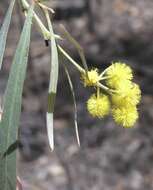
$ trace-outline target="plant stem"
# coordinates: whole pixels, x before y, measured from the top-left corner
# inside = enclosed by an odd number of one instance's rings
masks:
[[[116,91],[112,89],[111,89],[104,85],[99,82],[98,82],[97,86],[102,89],[110,93],[116,93]]]
[[[34,11],[34,17],[38,25],[39,26],[44,37],[44,39],[50,39],[51,37],[51,35],[49,31],[44,25],[40,19]],[[79,67],[79,64],[71,58],[65,50],[59,45],[57,46],[61,53],[66,57],[67,57],[68,60],[82,73],[86,72],[85,71],[80,65]],[[20,0],[24,10],[27,12],[27,11],[29,7],[29,5],[27,1],[25,0]],[[54,37],[59,38],[61,39],[60,36],[57,35]]]
[[[49,31],[46,27],[42,22],[35,12],[34,13],[34,17],[37,23],[40,28],[45,40],[51,39],[51,35]],[[72,59],[70,55],[59,45],[57,45],[57,46],[59,50],[73,65],[77,68],[79,72],[85,74],[86,72],[76,61]],[[114,90],[110,89],[106,86],[102,84],[99,82],[98,81],[97,87],[98,87],[108,92],[112,93],[116,92]],[[29,8],[30,7],[28,2],[26,1],[28,0],[20,0],[24,10],[27,12],[27,11]],[[100,75],[102,78],[103,76],[107,70],[106,68]],[[62,38],[58,35],[55,35],[56,40],[57,39],[61,39]]]
[[[51,35],[49,31],[42,22],[35,12],[34,13],[34,18],[36,21],[43,35],[45,40],[51,39]],[[23,8],[23,10],[27,12],[27,11],[29,8],[30,7],[27,1],[25,0],[20,0]],[[55,35],[56,40],[57,39],[61,39],[62,38],[58,35]]]
[[[59,45],[57,45],[58,48],[63,55],[76,67],[80,73],[85,73],[85,71],[77,62],[73,60],[63,48]]]

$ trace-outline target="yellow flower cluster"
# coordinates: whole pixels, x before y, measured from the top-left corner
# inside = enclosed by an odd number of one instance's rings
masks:
[[[117,86],[121,83],[120,82],[127,80],[131,80],[133,77],[131,68],[125,64],[124,63],[116,62],[117,63],[113,63],[110,67],[107,68],[107,72],[106,72],[108,77],[109,77],[107,81],[106,82],[109,87],[114,88],[119,87]]]
[[[138,118],[138,113],[136,107],[128,107],[130,108],[122,107],[118,107],[120,108],[116,108],[112,109],[112,112],[114,119],[116,123],[125,127],[132,127],[135,123]]]
[[[98,73],[98,70],[96,69],[91,69],[93,70],[86,72],[88,73],[83,73],[81,77],[83,81],[85,87],[88,86],[96,86],[98,82],[99,82],[101,78]]]
[[[132,83],[128,85],[125,84],[128,82],[124,82],[126,83],[123,83],[119,86],[118,91],[117,93],[112,95],[112,103],[117,107],[123,107],[121,106],[125,107],[126,105],[126,107],[135,106],[140,102],[141,97],[141,93],[140,89],[138,85],[134,83]]]
[[[104,87],[105,87],[104,90],[108,92],[106,93],[97,93],[97,95],[93,94],[89,99],[87,102],[87,108],[90,114],[94,117],[102,118],[110,113],[110,109],[112,114],[112,115],[116,123],[123,126],[124,127],[132,127],[135,123],[138,118],[138,115],[137,106],[140,101],[141,97],[141,93],[140,89],[138,85],[132,82],[133,76],[131,68],[125,64],[123,63],[117,62],[115,63],[114,63],[110,66],[100,75],[98,74],[97,69],[92,70],[88,72],[88,76],[84,74],[83,76],[82,74],[82,79],[84,83],[84,86],[93,86],[99,88],[99,86]],[[101,85],[99,85],[100,81],[104,79],[105,83]]]
[[[90,114],[94,117],[102,118],[107,115],[109,114],[110,108],[110,103],[109,98],[105,95],[101,94],[100,93],[97,97],[94,93],[89,99],[87,102],[87,108]]]
[[[132,82],[133,76],[132,71],[130,67],[124,64],[120,63],[114,63],[108,68],[106,72],[106,76],[108,76],[108,79],[106,81],[107,84],[117,92],[113,94],[112,94],[111,98],[112,104],[112,114],[114,119],[116,123],[125,127],[132,127],[135,123],[138,118],[138,112],[136,107],[139,102],[140,102],[141,97],[141,93],[140,89],[138,85]]]

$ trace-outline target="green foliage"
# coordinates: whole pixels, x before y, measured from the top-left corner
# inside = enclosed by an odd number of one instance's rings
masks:
[[[80,45],[72,36],[66,29],[62,24],[61,27],[63,29],[64,35],[70,42],[71,43],[74,45],[78,52],[80,56],[81,60],[81,61],[86,72],[87,75],[88,71],[88,67],[86,61],[86,60],[83,49]]]
[[[12,13],[15,1],[16,0],[12,0],[9,7],[5,17],[4,21],[0,30],[0,70],[2,66],[2,63],[4,55],[5,47],[6,45],[7,35],[10,24]]]
[[[69,73],[67,68],[65,67],[64,66],[65,72],[67,77],[71,92],[74,106],[74,120],[75,130],[77,142],[80,147],[80,141],[78,128],[77,117],[77,107],[75,95],[73,84]]]
[[[55,100],[57,88],[58,78],[59,71],[58,54],[57,47],[55,39],[55,37],[51,22],[50,20],[48,11],[46,9],[45,13],[48,24],[49,29],[51,36],[51,41],[50,39],[51,47],[51,66],[50,79],[48,95],[48,109],[46,117],[47,117],[47,130],[49,141],[50,146],[53,151],[54,147],[54,142],[53,125],[53,115]]]
[[[3,110],[2,120],[0,124],[0,189],[3,190],[15,190],[16,188],[16,152],[15,150],[17,142],[18,130],[19,122],[20,118],[21,108],[22,93],[25,76],[26,72],[28,57],[29,48],[30,40],[31,29],[33,14],[33,6],[29,9],[28,13],[22,32],[17,48],[15,54],[11,68],[11,69],[7,86],[5,93],[4,109]]]

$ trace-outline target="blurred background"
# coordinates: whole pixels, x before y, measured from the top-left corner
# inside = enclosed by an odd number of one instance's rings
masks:
[[[134,69],[135,75],[135,80],[140,86],[143,94],[141,103],[139,107],[140,115],[139,120],[133,129],[125,129],[115,125],[111,117],[101,120],[97,120],[90,117],[86,110],[86,101],[90,95],[89,91],[83,88],[79,74],[70,63],[66,62],[72,78],[76,95],[78,114],[78,121],[81,144],[81,148],[78,148],[75,136],[73,120],[73,106],[67,79],[61,66],[58,88],[58,94],[56,104],[54,128],[55,126],[55,148],[54,152],[50,152],[46,134],[45,117],[45,113],[47,105],[47,95],[49,76],[49,48],[45,46],[42,36],[38,31],[36,25],[33,26],[32,41],[30,49],[29,64],[24,88],[21,120],[19,133],[20,139],[20,144],[18,160],[18,171],[24,186],[24,190],[128,190],[153,190],[153,10],[153,0],[51,0],[46,3],[55,9],[56,13],[54,16],[54,27],[56,32],[60,33],[59,24],[63,23],[68,30],[78,41],[84,49],[86,56],[89,68],[97,67],[102,70],[111,64],[112,61],[122,61],[127,63]],[[9,35],[3,68],[0,74],[0,94],[2,97],[7,81],[11,62],[23,23],[24,17],[16,5]],[[76,49],[65,40],[63,44],[66,50],[71,54],[74,59],[80,61]],[[2,23],[9,1],[0,0],[0,23]]]

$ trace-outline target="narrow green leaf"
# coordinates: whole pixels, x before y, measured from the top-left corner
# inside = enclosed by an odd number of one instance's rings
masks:
[[[0,68],[1,70],[3,60],[4,54],[6,43],[8,31],[12,15],[13,8],[14,6],[15,0],[12,0],[10,4],[7,12],[2,25],[0,31]]]
[[[5,92],[4,107],[2,118],[2,120],[0,124],[0,189],[3,190],[15,190],[16,188],[16,151],[12,151],[17,141],[17,138],[19,122],[21,110],[21,105],[23,86],[26,72],[28,57],[29,48],[31,32],[31,28],[33,15],[33,6],[29,9],[28,13],[23,29],[18,45],[16,51],[11,68],[11,69],[8,82],[7,87]]]
[[[57,47],[56,43],[55,36],[52,25],[49,15],[48,10],[45,10],[45,13],[48,24],[49,29],[51,36],[51,64],[50,81],[49,85],[48,100],[48,108],[46,117],[47,125],[47,130],[49,141],[49,143],[52,151],[54,148],[54,139],[53,122],[53,117],[54,107],[56,95],[58,79],[59,66],[58,59],[58,54]]]
[[[66,29],[62,24],[61,27],[63,30],[65,36],[76,48],[79,54],[83,65],[86,72],[87,74],[88,70],[88,67],[86,61],[86,60],[83,49],[80,45],[72,36]]]
[[[67,76],[71,92],[73,100],[74,108],[74,119],[75,131],[78,145],[80,146],[80,141],[78,128],[77,117],[77,107],[76,103],[75,94],[72,81],[69,73],[66,67],[67,66],[64,66],[65,72]]]

